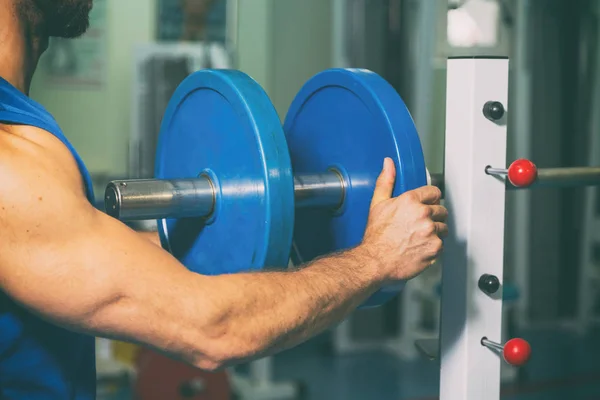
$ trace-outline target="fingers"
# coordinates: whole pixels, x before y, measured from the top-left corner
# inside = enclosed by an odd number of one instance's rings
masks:
[[[425,229],[425,233],[429,235],[434,235],[440,238],[443,238],[447,236],[449,232],[446,222],[448,215],[448,211],[442,206],[435,205],[433,206],[424,206],[425,214],[422,216],[426,218],[424,222]]]
[[[372,208],[383,201],[390,199],[392,196],[393,191],[395,182],[395,174],[396,176],[395,166],[393,162],[390,158],[385,158],[383,169],[378,178],[376,184],[371,204],[371,208]]]
[[[439,222],[435,222],[435,230],[438,237],[443,238],[447,236],[448,234],[448,227],[445,223]]]
[[[442,206],[436,205],[431,205],[433,206],[429,206],[431,211],[431,219],[435,222],[444,222],[447,220],[448,216],[448,212],[446,208]]]
[[[424,204],[435,205],[439,204],[441,200],[442,194],[439,188],[432,186],[424,186],[413,190],[413,192],[417,197],[420,202]]]

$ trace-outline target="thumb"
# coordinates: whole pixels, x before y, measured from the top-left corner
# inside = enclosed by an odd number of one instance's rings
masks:
[[[385,158],[382,172],[380,174],[377,180],[375,189],[371,204],[371,208],[372,208],[381,202],[390,199],[392,195],[394,187],[395,179],[396,175],[395,166],[393,162],[390,158]]]

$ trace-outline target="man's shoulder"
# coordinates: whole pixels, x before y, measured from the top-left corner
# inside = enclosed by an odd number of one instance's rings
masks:
[[[40,160],[54,160],[61,163],[70,162],[76,167],[76,164],[72,153],[58,137],[51,133],[39,127],[27,125],[8,125],[0,124],[0,142],[6,146],[5,150],[23,156],[35,156],[40,157]]]
[[[60,140],[50,133],[37,127],[22,125],[0,125],[0,178],[4,182],[18,182],[22,184],[28,182],[33,183],[40,180],[48,181],[49,180],[61,182],[68,184],[81,185],[81,176],[76,162],[71,152]]]

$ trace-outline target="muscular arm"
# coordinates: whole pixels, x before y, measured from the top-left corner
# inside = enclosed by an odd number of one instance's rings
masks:
[[[0,195],[0,288],[32,312],[54,323],[76,331],[150,345],[204,369],[212,369],[262,356],[294,345],[339,321],[376,290],[380,283],[378,265],[362,248],[317,261],[297,271],[254,273],[209,277],[191,273],[169,254],[123,224],[94,209],[85,198],[76,166],[58,143],[46,138],[41,145],[3,134],[0,140],[0,174],[3,184]]]
[[[146,240],[160,247],[161,246],[160,239],[158,233],[159,232],[151,231],[137,231],[140,236]]]

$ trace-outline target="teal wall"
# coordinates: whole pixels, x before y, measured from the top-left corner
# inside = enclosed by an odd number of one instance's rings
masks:
[[[295,95],[306,81],[316,73],[331,66],[332,55],[331,36],[331,25],[332,17],[330,0],[240,0],[239,5],[238,30],[238,68],[250,75],[260,83],[270,96],[282,120]]]
[[[272,81],[269,93],[280,115],[283,119],[294,97],[308,79],[317,73],[332,66],[332,5],[330,0],[273,0],[273,17],[274,35],[273,33]]]
[[[106,75],[105,84],[97,88],[73,88],[51,85],[45,80],[43,70],[37,72],[32,87],[32,97],[43,104],[55,117],[67,136],[78,150],[93,174],[124,175],[127,169],[128,137],[130,130],[130,120],[132,97],[131,89],[133,80],[133,49],[136,44],[149,42],[154,36],[155,23],[154,2],[146,0],[107,0]]]
[[[132,90],[134,67],[133,50],[136,45],[152,42],[155,36],[156,24],[155,2],[147,0],[107,0],[106,75],[105,85],[95,88],[77,88],[51,85],[44,77],[43,69],[37,72],[32,87],[32,97],[44,105],[55,117],[68,137],[80,153],[93,175],[102,176],[124,176],[127,172],[129,135],[131,130]],[[284,116],[295,94],[310,76],[330,66],[331,52],[331,8],[329,0],[239,0],[236,30],[236,67],[249,74],[260,83],[271,97],[280,115]]]

